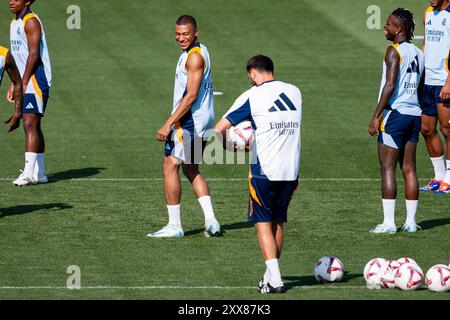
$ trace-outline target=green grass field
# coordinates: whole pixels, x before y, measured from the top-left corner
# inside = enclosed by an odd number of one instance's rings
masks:
[[[448,262],[448,249],[450,197],[421,194],[418,220],[423,230],[415,234],[373,235],[367,231],[382,220],[376,142],[366,131],[378,94],[385,42],[383,30],[369,30],[366,26],[368,4],[379,4],[382,10],[382,26],[389,12],[400,6],[406,6],[414,12],[418,23],[428,1],[345,1],[235,1],[174,1],[160,0],[129,2],[120,0],[76,1],[81,8],[82,30],[67,30],[66,25],[68,0],[36,1],[34,8],[44,22],[52,63],[54,83],[43,126],[47,144],[46,165],[50,184],[15,189],[11,183],[23,166],[23,133],[20,129],[7,135],[5,125],[0,136],[2,151],[0,173],[0,235],[0,299],[450,299],[449,293],[434,294],[425,289],[412,292],[393,290],[367,290],[362,275],[364,265],[373,257],[397,258],[410,255],[426,270],[434,264]],[[300,86],[304,101],[302,137],[301,182],[290,207],[281,270],[289,290],[285,295],[261,295],[254,290],[264,270],[253,227],[246,222],[248,192],[246,180],[248,165],[203,165],[202,171],[208,179],[217,217],[226,231],[222,238],[203,237],[203,214],[187,182],[183,181],[182,220],[186,237],[178,239],[146,239],[146,234],[163,226],[167,220],[161,177],[163,145],[153,138],[171,111],[174,70],[180,52],[174,40],[173,25],[180,14],[193,14],[199,22],[200,40],[207,45],[211,55],[215,90],[225,94],[215,98],[216,118],[220,117],[248,86],[245,63],[253,55],[262,53],[273,57],[278,79]],[[335,255],[343,261],[347,273],[342,283],[327,285],[316,284],[312,272],[315,261],[324,255]],[[432,168],[422,139],[418,149],[418,174],[422,183],[432,176]],[[0,43],[8,47],[10,14],[6,2],[0,9]],[[70,264],[81,267],[81,290],[65,289]],[[400,178],[396,223],[401,227],[406,214]],[[7,119],[12,108],[3,98],[9,81],[5,80],[1,89],[0,119]],[[421,36],[423,28],[418,25],[416,34]]]

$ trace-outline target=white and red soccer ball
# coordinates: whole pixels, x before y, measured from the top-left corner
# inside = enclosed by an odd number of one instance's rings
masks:
[[[400,266],[395,276],[395,286],[402,290],[410,291],[411,290],[415,290],[420,287],[423,283],[424,277],[422,270],[417,266],[411,263],[405,263]]]
[[[378,276],[378,273],[382,265],[386,260],[387,259],[381,258],[373,258],[366,264],[364,270],[363,275],[364,273],[364,279],[366,280],[368,288],[371,289],[376,288],[380,288],[380,280]]]
[[[429,290],[435,292],[443,292],[450,291],[450,267],[442,264],[438,264],[430,268],[426,273],[425,282]]]
[[[344,273],[344,267],[342,262],[338,258],[331,256],[324,256],[317,261],[314,268],[314,275],[316,280],[320,283],[328,283],[337,282],[343,279]]]
[[[400,264],[394,260],[385,260],[387,261],[383,262],[379,269],[378,273],[379,283],[380,281],[380,286],[384,288],[395,288],[396,284],[395,279],[398,268],[399,270]]]
[[[243,121],[235,126],[231,127],[228,134],[229,136],[229,140],[234,143],[235,147],[239,150],[244,150],[246,146],[248,146],[252,144],[254,140],[254,131],[252,125],[250,121]]]
[[[411,263],[412,264],[419,268],[420,268],[417,262],[413,259],[409,257],[404,257],[397,259],[397,262],[401,264],[407,263]]]

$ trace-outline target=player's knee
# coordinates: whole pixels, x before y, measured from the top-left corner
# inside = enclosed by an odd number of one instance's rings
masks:
[[[448,142],[450,130],[449,125],[448,123],[444,124],[441,124],[440,129],[442,133]]]
[[[430,138],[437,134],[436,129],[429,126],[423,125],[422,124],[421,131],[422,135],[426,138]]]
[[[415,175],[415,165],[411,163],[403,163],[402,168],[401,167],[403,175],[406,176]]]
[[[171,174],[177,173],[178,169],[177,164],[172,161],[171,161],[170,157],[165,157],[163,163],[163,175],[166,176],[173,175]]]

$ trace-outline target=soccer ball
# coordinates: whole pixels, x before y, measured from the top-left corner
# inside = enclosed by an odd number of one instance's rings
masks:
[[[254,133],[252,125],[250,121],[244,121],[234,126],[229,129],[229,139],[235,146],[238,150],[245,150],[245,147],[251,145],[254,139]]]
[[[320,283],[326,283],[337,282],[343,279],[344,273],[344,267],[342,263],[338,258],[331,256],[324,256],[317,261],[314,268],[314,275],[316,280]]]
[[[381,286],[385,288],[395,288],[396,285],[395,282],[396,269],[398,269],[399,264],[397,264],[392,262],[396,260],[386,260],[380,267],[377,275],[379,279],[380,283]]]
[[[368,288],[371,289],[376,288],[380,288],[380,281],[378,275],[378,270],[379,272],[381,265],[387,260],[383,258],[373,258],[366,264],[364,270],[363,275],[364,273],[364,279],[366,280]]]
[[[450,290],[450,269],[447,265],[439,264],[432,267],[427,271],[425,281],[427,285],[429,290],[435,292],[444,292]]]
[[[401,264],[408,263],[410,263],[420,268],[416,261],[414,259],[407,257],[404,257],[397,259],[397,262]]]
[[[416,266],[410,263],[405,263],[400,266],[397,272],[395,278],[395,285],[399,288],[403,290],[415,290],[421,286],[423,282],[423,274],[420,268],[416,268]]]

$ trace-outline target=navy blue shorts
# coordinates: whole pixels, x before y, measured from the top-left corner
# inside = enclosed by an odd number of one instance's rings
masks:
[[[287,211],[294,192],[298,185],[298,180],[290,181],[271,181],[262,175],[257,177],[250,177],[249,181],[250,195],[250,201],[248,211],[248,220],[252,222],[273,222],[271,221],[287,222]]]
[[[421,117],[419,116],[405,115],[400,113],[396,110],[384,110],[379,129],[378,142],[396,149],[403,149],[408,141],[418,142],[421,128]]]
[[[421,104],[422,112],[424,115],[437,117],[438,113],[437,112],[437,104],[440,104],[445,102],[439,96],[443,87],[444,86],[435,86],[425,85],[424,88],[424,92]],[[450,101],[446,99],[445,103],[450,103]]]
[[[39,114],[43,116],[44,115],[49,96],[47,95],[43,95],[42,98],[39,95],[31,93],[32,94],[29,93],[24,95],[23,100],[22,110],[22,114]]]

